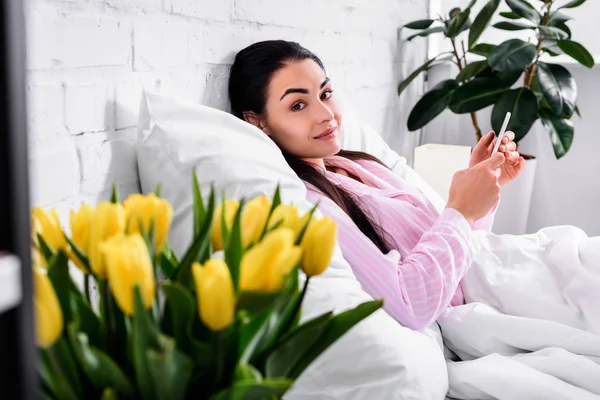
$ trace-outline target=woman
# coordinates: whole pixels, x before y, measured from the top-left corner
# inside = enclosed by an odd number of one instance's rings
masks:
[[[322,213],[335,219],[338,225],[340,248],[364,289],[374,298],[383,298],[386,311],[403,325],[418,331],[434,322],[447,306],[465,303],[459,283],[471,265],[476,245],[471,231],[490,228],[501,187],[517,177],[524,169],[525,163],[516,150],[513,133],[508,131],[497,153],[492,156],[495,135],[492,131],[482,139],[473,150],[469,168],[454,175],[446,209],[440,214],[416,188],[396,176],[374,157],[365,153],[344,151],[340,147],[341,113],[336,103],[332,84],[320,59],[297,43],[284,41],[266,41],[251,45],[237,54],[230,74],[229,93],[232,111],[235,115],[258,127],[280,147],[289,165],[307,185],[309,201],[313,202],[322,197],[319,208]]]

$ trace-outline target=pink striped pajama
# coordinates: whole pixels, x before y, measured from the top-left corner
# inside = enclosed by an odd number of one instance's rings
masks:
[[[358,228],[348,216],[333,202],[316,191],[309,185],[308,200],[314,203],[320,198],[319,210],[324,214],[334,218],[338,226],[339,244],[344,256],[365,291],[375,298],[384,299],[384,309],[401,324],[418,331],[432,323],[450,305],[459,305],[465,301],[459,283],[471,265],[476,246],[472,233],[472,229],[489,229],[493,221],[493,213],[476,222],[472,228],[463,216],[455,209],[446,209],[440,214],[416,188],[381,165],[368,161],[351,161],[338,156],[325,159],[326,165],[340,167],[361,179],[364,183],[329,171],[325,172],[330,180],[351,192],[389,234],[395,249],[384,255]]]

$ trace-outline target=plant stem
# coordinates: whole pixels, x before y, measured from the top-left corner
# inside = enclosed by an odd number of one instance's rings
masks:
[[[474,127],[477,140],[478,143],[482,137],[481,130],[479,126],[477,116],[475,112],[470,113],[473,126]],[[451,39],[453,49],[453,53],[456,59],[456,63],[460,71],[462,72],[463,68],[460,57],[458,53],[457,47],[454,39]],[[465,66],[468,65],[466,59],[466,52],[464,48],[464,42],[463,45],[463,56],[465,60]]]
[[[77,399],[77,396],[72,386],[70,381],[68,380],[67,375],[64,370],[57,358],[54,347],[52,347],[48,349],[47,348],[46,352],[52,368],[59,376],[59,377],[63,379],[64,386],[69,392],[70,398]]]
[[[220,331],[215,333],[216,341],[216,348],[217,352],[216,353],[217,357],[216,362],[216,379],[217,387],[221,389],[223,376],[225,361],[224,359],[225,357],[223,333],[224,332]]]
[[[90,306],[91,308],[90,291],[90,275],[88,274],[86,274],[84,280],[84,287],[86,299],[88,303]]]
[[[526,70],[524,77],[524,87],[530,88],[536,71],[538,62],[542,52],[541,51],[542,43],[544,39],[542,32],[540,32],[538,36],[538,42],[536,48],[536,58],[533,64],[529,66]],[[543,18],[542,26],[548,26],[550,19],[550,10],[552,5],[552,1],[546,3],[547,8]]]

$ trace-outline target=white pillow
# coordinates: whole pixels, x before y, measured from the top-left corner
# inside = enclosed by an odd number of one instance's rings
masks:
[[[174,209],[174,221],[169,241],[180,254],[192,238],[192,169],[196,170],[204,195],[212,182],[220,194],[223,189],[228,197],[243,197],[250,198],[263,193],[272,195],[277,184],[281,184],[283,201],[296,203],[303,212],[313,207],[305,199],[305,187],[287,164],[278,148],[258,129],[230,114],[207,107],[183,102],[156,94],[145,93],[142,100],[139,125],[138,162],[142,191],[148,193],[154,191],[159,181],[162,186],[161,195],[170,201]],[[356,326],[313,363],[297,381],[285,398],[292,399],[338,398],[350,399],[439,399],[445,396],[448,385],[445,363],[439,342],[425,334],[402,327],[381,310]],[[303,320],[329,311],[340,312],[371,299],[361,288],[337,246],[331,265],[324,274],[312,280],[303,307]]]

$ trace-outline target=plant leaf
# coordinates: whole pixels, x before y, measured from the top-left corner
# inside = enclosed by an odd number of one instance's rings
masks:
[[[51,354],[52,349],[41,349],[40,354],[40,361],[38,364],[38,370],[41,380],[44,384],[51,392],[54,398],[70,400],[77,400],[80,398],[76,393],[66,376],[64,376],[64,372],[56,357]]]
[[[397,94],[400,95],[420,73],[429,70],[433,66],[444,62],[449,60],[453,56],[449,53],[442,53],[426,62],[414,71],[404,80],[400,83],[397,90]]]
[[[419,37],[425,37],[435,33],[443,32],[445,30],[444,27],[433,27],[428,29],[427,29],[418,33],[414,34],[410,36],[405,40],[410,41],[412,41],[414,38]]]
[[[493,27],[498,29],[510,31],[514,31],[530,29],[532,30],[536,28],[536,27],[527,23],[515,22],[506,21],[502,21],[493,25]]]
[[[118,364],[105,353],[90,345],[86,334],[78,331],[78,325],[76,321],[69,323],[68,330],[69,340],[81,367],[92,384],[99,389],[110,387],[124,394],[129,396],[133,395],[133,388],[131,383]]]
[[[536,46],[530,43],[527,43],[519,39],[510,39],[499,45],[492,51],[488,57],[488,62],[492,68],[498,71],[504,71],[523,70],[527,67],[532,64],[537,54]]]
[[[483,60],[479,61],[473,62],[464,67],[463,70],[456,76],[456,81],[460,83],[467,81],[476,76],[484,70],[489,67],[487,60]]]
[[[572,144],[574,135],[574,127],[572,121],[554,116],[545,113],[541,113],[541,119],[542,123],[547,130],[550,136],[556,158],[559,159],[563,157],[569,150]]]
[[[507,128],[515,133],[515,142],[519,141],[527,134],[538,117],[538,103],[535,95],[529,88],[520,88],[508,92],[502,95],[496,103],[492,111],[491,121],[494,132],[499,132],[504,119],[507,112],[511,112],[512,116]]]
[[[120,198],[117,185],[114,183],[113,183],[110,197],[110,201],[111,203],[116,204],[120,202]]]
[[[413,29],[417,30],[426,29],[430,27],[433,24],[434,20],[432,19],[422,19],[424,20],[419,20],[413,21],[404,25],[403,27],[409,29]]]
[[[475,18],[471,26],[470,33],[469,31],[468,48],[470,49],[472,48],[485,30],[489,24],[500,3],[500,0],[490,0],[482,9]]]
[[[586,67],[591,68],[595,65],[595,61],[593,57],[585,47],[579,43],[574,41],[568,40],[560,40],[556,43],[562,51]]]
[[[161,336],[162,347],[159,351],[150,347],[147,351],[148,369],[153,380],[156,398],[160,400],[179,400],[184,399],[191,379],[194,366],[194,361],[187,355],[177,349],[173,340],[165,336]]]
[[[193,203],[194,233],[194,237],[197,237],[200,232],[202,224],[204,220],[206,211],[205,208],[204,203],[200,189],[195,168],[193,171]]]
[[[545,38],[562,40],[560,39],[567,39],[569,35],[570,31],[569,32],[569,33],[564,30],[557,27],[549,26],[539,26],[538,28]]]
[[[528,2],[524,0],[506,0],[507,5],[509,6],[514,13],[535,23],[535,24],[539,24],[541,20],[541,16],[537,10]]]
[[[129,342],[132,346],[133,364],[135,371],[136,385],[140,395],[143,400],[150,400],[157,399],[154,387],[155,383],[149,369],[148,363],[147,350],[151,348],[159,348],[160,344],[159,339],[159,333],[143,303],[140,288],[136,285],[134,289],[134,312],[131,336]]]
[[[578,106],[576,106],[574,110],[577,115],[581,118],[581,114]]]
[[[496,45],[488,44],[484,43],[480,43],[471,48],[468,52],[486,57],[496,48]]]
[[[572,19],[572,17],[558,11],[557,11],[552,14],[552,15],[549,21],[549,25],[552,26],[556,26],[555,24],[563,23]]]
[[[500,12],[499,15],[505,18],[513,20],[517,20],[522,18],[521,16],[513,12]]]
[[[568,117],[574,112],[577,96],[577,88],[576,83],[568,70],[563,66],[556,64],[550,64],[539,62],[537,71],[538,79],[541,91],[552,110],[555,115],[561,117]]]
[[[60,304],[63,315],[65,325],[66,325],[73,320],[73,316],[71,298],[71,283],[68,265],[68,259],[66,255],[63,251],[58,251],[50,260],[48,266],[48,276],[53,286]]]
[[[445,33],[446,37],[452,38],[456,37],[460,33],[465,29],[463,29],[469,18],[470,12],[470,8],[468,8],[455,15],[451,21],[448,28]]]
[[[253,382],[255,383],[263,381],[262,376],[256,368],[249,364],[239,363],[236,367],[234,375],[234,382]]]
[[[240,270],[241,260],[244,252],[242,238],[241,216],[244,205],[244,200],[242,199],[235,215],[228,241],[225,247],[224,253],[225,261],[229,268],[233,284],[234,289],[238,294],[239,288]]]
[[[180,263],[177,271],[175,280],[187,287],[193,287],[193,280],[191,272],[191,267],[194,261],[195,261],[204,254],[209,247],[210,241],[210,232],[215,206],[215,193],[214,189],[211,189],[209,200],[208,208],[206,211],[200,231],[185,254]],[[199,260],[200,262],[204,262],[206,260]]]
[[[563,54],[563,52],[558,45],[556,40],[550,39],[544,39],[542,42],[542,50],[546,52],[552,56],[557,56],[561,54]]]
[[[566,8],[574,8],[578,7],[584,3],[585,3],[586,0],[574,0],[558,8],[558,10]]]
[[[448,106],[453,92],[457,89],[458,85],[454,79],[449,79],[441,82],[423,96],[416,104],[409,115],[407,125],[409,131],[414,131],[420,129],[444,111]]]
[[[328,348],[354,326],[382,307],[384,301],[378,300],[366,302],[354,308],[334,316],[331,320],[326,330],[314,345],[310,347],[308,351],[302,354],[302,358],[295,365],[289,376],[294,379],[298,378],[303,371],[318,357]],[[291,332],[289,338],[291,338]]]
[[[277,399],[282,398],[283,394],[291,387],[293,381],[288,379],[278,378],[280,379],[269,379],[258,382],[253,382],[243,381],[234,383],[232,386],[212,396],[209,400],[245,400],[268,399]]]
[[[488,106],[495,103],[502,93],[506,92],[507,88],[503,85],[501,81],[494,77],[478,77],[464,84],[454,92],[450,101],[449,107],[451,111],[458,114],[475,112]]]
[[[118,400],[117,394],[115,390],[111,388],[106,388],[103,392],[100,400]]]

